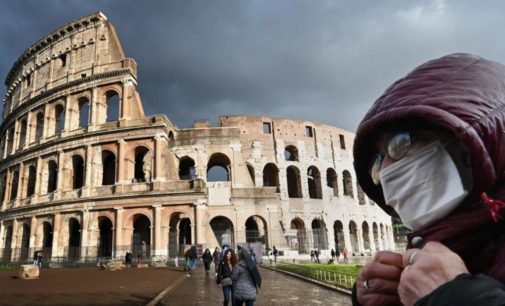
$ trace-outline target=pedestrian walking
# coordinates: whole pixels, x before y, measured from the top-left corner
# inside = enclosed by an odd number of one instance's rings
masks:
[[[312,263],[315,259],[315,256],[314,251],[315,250],[311,249],[310,254],[311,261]]]
[[[224,300],[222,305],[227,306],[233,295],[233,286],[231,277],[233,268],[236,264],[237,260],[233,249],[227,248],[223,255],[223,259],[220,263],[218,270],[218,274],[216,278],[216,282],[220,288],[222,288]]]
[[[278,251],[275,246],[273,246],[273,250],[272,252],[274,257],[274,261],[276,264],[277,260]]]
[[[318,249],[315,249],[314,252],[315,259],[316,263],[320,263],[319,257],[319,253]]]
[[[331,249],[331,257],[334,261],[336,254],[334,249]]]
[[[220,253],[220,249],[217,247],[216,247],[212,255],[215,267],[215,270],[217,276],[217,274],[219,265],[221,258]]]
[[[343,261],[346,263],[348,263],[348,253],[346,248],[344,248],[343,253]]]
[[[232,271],[233,293],[233,306],[241,306],[245,304],[247,306],[253,306],[255,302],[258,289],[261,284],[261,278],[255,262],[250,253],[244,248],[240,248],[238,252],[238,263],[234,267]]]
[[[192,245],[189,250],[188,253],[189,264],[188,271],[189,269],[189,274],[191,275],[196,265],[197,261],[197,253],[196,246],[194,245]]]
[[[210,266],[210,265],[212,261],[212,255],[209,249],[207,248],[204,252],[202,256],[202,260],[203,260],[206,273],[207,278],[209,276]]]
[[[128,250],[125,255],[125,265],[131,267],[132,259],[132,253]]]
[[[336,255],[335,253],[336,257],[336,262],[338,263],[339,262],[340,252],[338,248],[336,248]]]

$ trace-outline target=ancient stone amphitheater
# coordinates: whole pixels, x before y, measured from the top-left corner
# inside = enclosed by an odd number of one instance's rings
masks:
[[[307,252],[314,248],[327,252],[334,247],[358,254],[394,248],[391,219],[364,195],[356,181],[352,165],[353,134],[339,128],[308,121],[247,116],[221,116],[218,127],[212,127],[206,122],[196,122],[193,128],[181,129],[173,125],[165,115],[145,116],[137,86],[137,62],[126,57],[113,27],[104,14],[99,12],[71,22],[53,31],[28,48],[14,64],[6,78],[7,92],[3,101],[3,120],[0,130],[0,257],[2,262],[31,261],[35,251],[43,250],[45,263],[95,261],[99,258],[123,258],[126,251],[141,252],[141,244],[145,243],[146,259],[163,261],[180,255],[185,244],[197,244],[211,248],[225,244],[255,243],[263,246],[263,251],[275,246],[286,255]]]

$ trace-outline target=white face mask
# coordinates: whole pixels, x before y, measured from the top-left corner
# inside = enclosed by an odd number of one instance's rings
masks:
[[[430,225],[446,216],[461,203],[468,193],[463,187],[460,175],[451,157],[439,141],[435,141],[420,149],[412,155],[405,157],[383,169],[379,173],[380,180],[382,187],[386,204],[394,208],[407,228],[414,230],[418,230]]]

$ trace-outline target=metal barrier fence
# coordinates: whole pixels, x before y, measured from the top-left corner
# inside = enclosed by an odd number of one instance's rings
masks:
[[[317,268],[309,267],[303,265],[286,262],[279,262],[276,264],[264,264],[265,266],[269,266],[278,269],[283,270],[300,275],[307,278],[323,282],[332,285],[340,287],[345,289],[352,290],[356,277],[356,275]]]

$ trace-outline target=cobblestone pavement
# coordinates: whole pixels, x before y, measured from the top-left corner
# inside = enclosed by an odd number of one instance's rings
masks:
[[[262,287],[258,294],[256,305],[284,305],[295,306],[318,305],[352,305],[350,297],[335,291],[328,289],[319,286],[282,273],[262,268],[259,269],[262,277]],[[191,277],[187,277],[183,282],[162,299],[158,305],[168,306],[191,305],[222,305],[223,298],[221,289],[217,287],[215,280],[215,273],[211,273],[211,277],[206,277],[202,267],[198,267]]]

